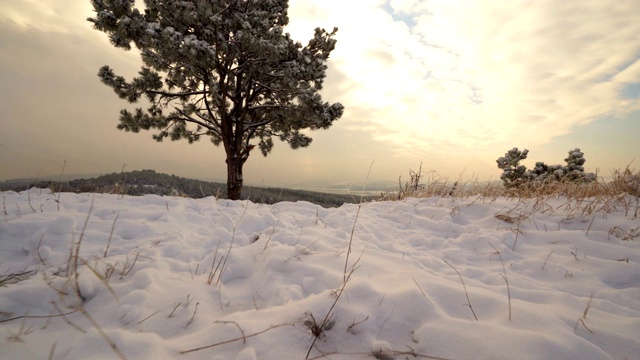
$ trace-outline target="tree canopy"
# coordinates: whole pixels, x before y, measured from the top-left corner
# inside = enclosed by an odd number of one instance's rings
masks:
[[[158,130],[153,136],[156,141],[186,139],[190,144],[205,135],[216,145],[223,145],[226,155],[228,197],[238,199],[243,182],[242,167],[256,145],[265,157],[272,149],[274,137],[286,142],[294,149],[308,146],[312,140],[303,130],[328,129],[344,113],[342,104],[324,102],[319,94],[326,76],[327,60],[336,43],[336,27],[330,32],[317,27],[312,37],[305,46],[291,38],[284,30],[289,21],[287,0],[144,0],[144,11],[135,7],[135,0],[91,0],[96,16],[88,19],[96,29],[108,34],[110,41],[115,47],[130,50],[133,45],[140,50],[143,64],[137,76],[129,82],[105,64],[98,73],[102,82],[111,87],[120,98],[136,104],[144,95],[150,104],[147,109],[121,110],[118,128],[125,131]]]

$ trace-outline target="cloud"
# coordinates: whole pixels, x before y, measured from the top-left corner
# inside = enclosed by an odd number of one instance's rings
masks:
[[[417,150],[424,153],[463,154],[478,148],[510,148],[516,138],[525,139],[529,146],[543,145],[558,136],[569,133],[577,126],[589,123],[603,116],[627,113],[640,107],[638,100],[622,97],[625,84],[640,81],[640,44],[637,37],[640,32],[640,2],[603,2],[598,0],[575,2],[541,1],[526,2],[464,1],[410,1],[406,0],[349,2],[324,0],[320,1],[291,1],[292,33],[299,34],[302,26],[311,23],[340,27],[337,46],[330,65],[346,75],[347,91],[329,95],[354,110],[343,120],[374,134],[374,138],[386,142],[400,153]]]
[[[90,1],[78,1],[78,4],[70,5],[68,0],[22,0],[18,1],[6,1],[0,4],[0,19],[10,20],[22,28],[30,28],[44,31],[68,34],[83,28],[88,28],[86,18],[94,13],[91,12],[92,7]]]
[[[423,161],[427,167],[454,178],[465,167],[468,173],[496,171],[495,159],[513,146],[526,147],[537,153],[552,146],[553,139],[566,139],[594,120],[611,115],[627,114],[640,108],[637,90],[640,86],[639,1],[525,1],[323,0],[290,0],[288,31],[304,44],[313,36],[314,27],[339,27],[337,49],[332,53],[322,95],[326,102],[340,101],[346,106],[345,115],[328,132],[311,132],[314,141],[310,148],[291,152],[286,144],[278,144],[269,158],[250,161],[246,170],[247,178],[280,182],[290,168],[300,169],[283,181],[295,181],[299,178],[360,178],[373,160],[384,178],[394,178]],[[149,133],[134,135],[115,130],[118,111],[127,105],[97,80],[97,68],[107,63],[128,79],[139,70],[140,59],[138,51],[125,52],[111,46],[103,33],[93,30],[85,18],[93,15],[89,1],[47,0],[0,1],[0,106],[3,110],[0,160],[3,176],[20,176],[19,167],[30,166],[20,174],[33,175],[41,167],[36,160],[53,164],[53,174],[65,158],[71,164],[90,163],[83,171],[119,170],[124,162],[131,168],[148,168],[204,177],[224,177],[222,149],[213,149],[206,141],[193,147],[183,143],[154,144]],[[567,147],[585,146],[578,142]]]
[[[116,129],[120,109],[133,107],[117,97],[112,90],[100,83],[97,73],[101,65],[108,64],[129,79],[138,71],[141,63],[138,51],[125,52],[110,45],[105,34],[92,29],[86,18],[92,12],[78,2],[68,6],[69,13],[57,19],[53,9],[62,9],[65,1],[15,2],[0,5],[0,66],[0,103],[4,116],[0,118],[0,179],[57,174],[66,159],[66,173],[94,173],[117,171],[125,164],[127,170],[152,168],[158,171],[192,177],[226,179],[223,149],[213,147],[206,138],[192,146],[183,141],[158,144],[151,139],[151,132],[127,133]],[[310,148],[292,151],[287,144],[278,141],[272,154],[265,159],[256,152],[245,168],[245,175],[249,183],[282,184],[311,179],[331,180],[363,177],[371,161],[377,157],[370,154],[386,151],[361,128],[351,129],[339,122],[329,131],[309,132],[314,139]],[[332,66],[329,71],[333,81],[325,83],[326,90],[332,92],[349,91],[348,76]],[[313,27],[304,26],[307,39],[313,35]]]

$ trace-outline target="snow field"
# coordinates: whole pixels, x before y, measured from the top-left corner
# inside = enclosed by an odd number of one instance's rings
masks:
[[[0,216],[0,351],[3,359],[47,358],[60,359],[112,359],[120,356],[130,359],[305,359],[313,341],[310,325],[321,323],[328,313],[330,321],[309,353],[309,358],[337,359],[430,357],[455,359],[635,359],[640,352],[640,237],[636,236],[640,222],[625,211],[639,200],[632,197],[598,206],[555,198],[540,202],[501,198],[495,199],[410,198],[402,201],[369,203],[326,209],[304,202],[268,205],[222,200],[148,196],[123,198],[105,194],[58,194],[51,194],[48,190],[32,189],[30,193],[1,192],[4,211]],[[348,268],[349,279],[336,303],[345,274],[345,259],[351,241]],[[73,251],[80,243],[76,286]]]

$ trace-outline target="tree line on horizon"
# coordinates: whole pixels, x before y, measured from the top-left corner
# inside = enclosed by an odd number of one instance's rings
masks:
[[[28,180],[5,182],[0,182],[0,191],[14,191],[18,192],[33,188],[49,188],[53,192],[96,193],[107,193],[134,196],[139,196],[151,194],[162,196],[179,196],[197,199],[212,196],[219,198],[228,198],[226,191],[226,184],[222,183],[190,179],[146,169],[133,171],[107,174],[93,178],[72,180],[59,182],[42,180],[38,181]],[[273,204],[277,202],[288,201],[307,201],[323,207],[338,207],[345,203],[355,203],[361,200],[359,196],[355,198],[351,195],[326,193],[282,188],[244,186],[239,200],[249,200],[255,203]],[[367,201],[379,198],[373,196],[363,197]]]

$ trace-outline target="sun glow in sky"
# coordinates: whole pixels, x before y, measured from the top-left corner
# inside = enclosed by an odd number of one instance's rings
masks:
[[[291,0],[289,14],[291,22],[287,29],[294,38],[306,44],[315,27],[338,28],[336,51],[332,53],[322,95],[326,101],[344,103],[345,114],[331,129],[310,134],[315,139],[309,148],[294,151],[278,141],[269,158],[254,153],[244,168],[247,184],[282,185],[315,180],[340,181],[363,180],[373,161],[372,180],[393,180],[420,166],[449,178],[478,176],[482,180],[500,177],[495,160],[513,147],[530,149],[529,167],[536,161],[562,164],[568,150],[578,147],[584,150],[587,170],[608,175],[610,170],[640,159],[640,21],[640,1],[537,1]],[[68,173],[101,173],[119,171],[125,163],[128,170],[149,169],[189,177],[225,180],[224,151],[203,140],[194,146],[183,143],[154,143],[150,133],[129,134],[116,130],[119,109],[130,106],[97,80],[97,70],[105,63],[129,78],[140,68],[138,51],[123,52],[110,46],[104,33],[93,30],[85,19],[93,15],[89,1],[29,0],[0,2],[0,109],[0,179],[57,174],[66,159]]]

